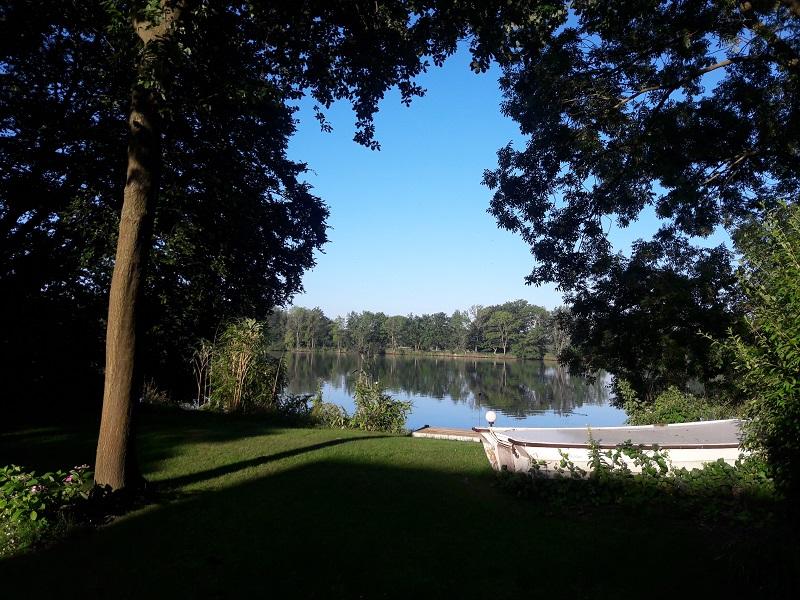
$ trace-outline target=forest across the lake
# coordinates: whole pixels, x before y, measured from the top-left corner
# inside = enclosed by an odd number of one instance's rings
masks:
[[[276,310],[269,316],[267,329],[270,340],[274,346],[292,350],[306,350],[328,349],[355,351],[367,354],[382,353],[392,354],[421,353],[470,355],[487,354],[498,356],[538,359],[557,356],[568,344],[569,338],[565,330],[566,309],[559,308],[552,311],[521,299],[490,306],[473,305],[467,310],[456,310],[450,315],[444,312],[429,314],[388,315],[382,312],[351,312],[344,316],[330,317],[319,308],[305,308],[297,306],[284,310]]]

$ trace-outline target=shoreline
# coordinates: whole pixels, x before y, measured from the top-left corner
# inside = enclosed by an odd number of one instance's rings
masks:
[[[390,356],[438,358],[467,359],[475,360],[528,361],[558,363],[557,358],[547,353],[543,358],[520,358],[510,353],[506,354],[478,353],[470,352],[462,353],[446,351],[430,351],[396,350],[388,349],[383,351],[375,353],[369,356]],[[321,349],[297,348],[296,349],[276,350],[278,352],[287,352],[301,354],[328,354],[359,355],[358,351],[348,350],[339,350],[328,348]]]

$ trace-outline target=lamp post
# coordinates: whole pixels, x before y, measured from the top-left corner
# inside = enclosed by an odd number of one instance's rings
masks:
[[[490,410],[486,412],[485,417],[490,427],[494,427],[493,426],[496,420],[496,413],[492,410]]]

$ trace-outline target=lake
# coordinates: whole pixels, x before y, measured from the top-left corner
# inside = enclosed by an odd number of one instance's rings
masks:
[[[406,427],[413,429],[428,425],[444,427],[467,428],[485,424],[484,413],[491,408],[498,414],[496,426],[556,427],[573,426],[607,426],[622,425],[627,417],[623,411],[611,405],[610,376],[603,374],[593,381],[571,375],[563,368],[551,362],[427,357],[387,356],[371,357],[366,365],[358,355],[329,353],[290,353],[286,355],[288,371],[288,392],[295,394],[314,393],[322,384],[323,400],[343,405],[351,415],[354,409],[353,394],[356,375],[359,369],[366,368],[374,380],[380,380],[393,397],[414,402]]]

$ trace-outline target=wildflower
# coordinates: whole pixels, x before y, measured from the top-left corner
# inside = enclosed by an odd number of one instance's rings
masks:
[[[65,483],[71,483],[75,480],[74,479],[72,475],[68,475],[64,480]]]
[[[41,485],[35,485],[30,488],[31,493],[34,494],[38,494],[45,490],[45,487]]]

